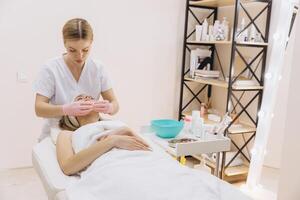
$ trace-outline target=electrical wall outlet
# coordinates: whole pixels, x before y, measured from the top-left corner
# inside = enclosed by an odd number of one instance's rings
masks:
[[[28,81],[28,77],[26,73],[24,72],[17,72],[17,81],[23,83],[29,82]]]

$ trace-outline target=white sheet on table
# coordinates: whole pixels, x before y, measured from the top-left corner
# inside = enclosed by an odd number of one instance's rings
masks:
[[[179,163],[156,148],[155,147],[153,152],[117,150],[113,150],[99,157],[86,171],[82,173],[80,181],[72,185],[66,189],[67,195],[70,200],[99,200],[97,199],[106,200],[170,200],[246,200],[250,199],[232,186],[218,179],[207,173],[185,167],[178,164]]]

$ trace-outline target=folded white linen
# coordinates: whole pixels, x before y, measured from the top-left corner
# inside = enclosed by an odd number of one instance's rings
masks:
[[[100,121],[93,123],[85,125],[77,129],[72,135],[72,144],[74,152],[77,153],[82,150],[88,147],[96,142],[98,138],[105,134],[109,134],[109,132],[115,129],[123,127],[126,127],[126,124],[120,121],[114,120],[107,120],[103,121]]]

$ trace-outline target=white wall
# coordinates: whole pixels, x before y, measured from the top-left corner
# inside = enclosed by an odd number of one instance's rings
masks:
[[[300,139],[299,128],[299,117],[300,109],[299,104],[300,100],[299,91],[300,80],[299,78],[300,70],[299,66],[300,58],[299,60],[300,48],[300,38],[296,37],[294,45],[295,47],[293,55],[292,64],[291,74],[290,78],[288,99],[287,112],[284,131],[285,132],[284,139],[282,142],[283,147],[282,154],[282,158],[280,174],[280,179],[278,195],[278,200],[296,200],[300,199],[300,175],[299,171],[300,159],[299,155],[300,147],[299,143]],[[300,19],[297,22],[297,29],[296,36],[299,36],[300,32]]]
[[[181,56],[184,20],[185,1],[179,0],[125,0],[121,1],[91,0],[82,1],[76,0],[66,0],[62,1],[56,0],[49,1],[29,0],[25,1],[9,0],[1,0],[0,5],[0,25],[1,29],[0,36],[0,64],[2,71],[0,75],[0,88],[2,93],[0,102],[2,115],[0,117],[1,128],[0,153],[0,169],[27,166],[31,165],[31,149],[40,133],[42,120],[35,117],[34,110],[34,96],[31,87],[39,68],[47,59],[62,54],[64,50],[61,35],[61,29],[65,21],[74,17],[84,17],[93,25],[95,37],[92,56],[103,61],[113,80],[115,90],[120,103],[121,109],[117,117],[127,122],[135,128],[147,123],[153,118],[172,117],[176,118],[178,109]],[[28,81],[24,83],[16,82],[16,72],[24,72],[28,77]]]

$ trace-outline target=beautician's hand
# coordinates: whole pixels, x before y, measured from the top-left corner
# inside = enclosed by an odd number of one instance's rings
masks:
[[[86,115],[92,111],[93,110],[93,106],[92,102],[88,101],[77,101],[72,103],[63,105],[62,107],[64,115],[75,116],[82,116]]]
[[[133,151],[136,150],[141,150],[150,151],[150,147],[144,144],[139,140],[135,137],[122,135],[111,135],[107,137],[112,141],[113,146],[120,149],[124,149]]]
[[[113,110],[113,106],[112,103],[108,102],[110,101],[104,100],[102,101],[95,101],[93,105],[93,110],[97,112],[107,114],[111,114]]]

